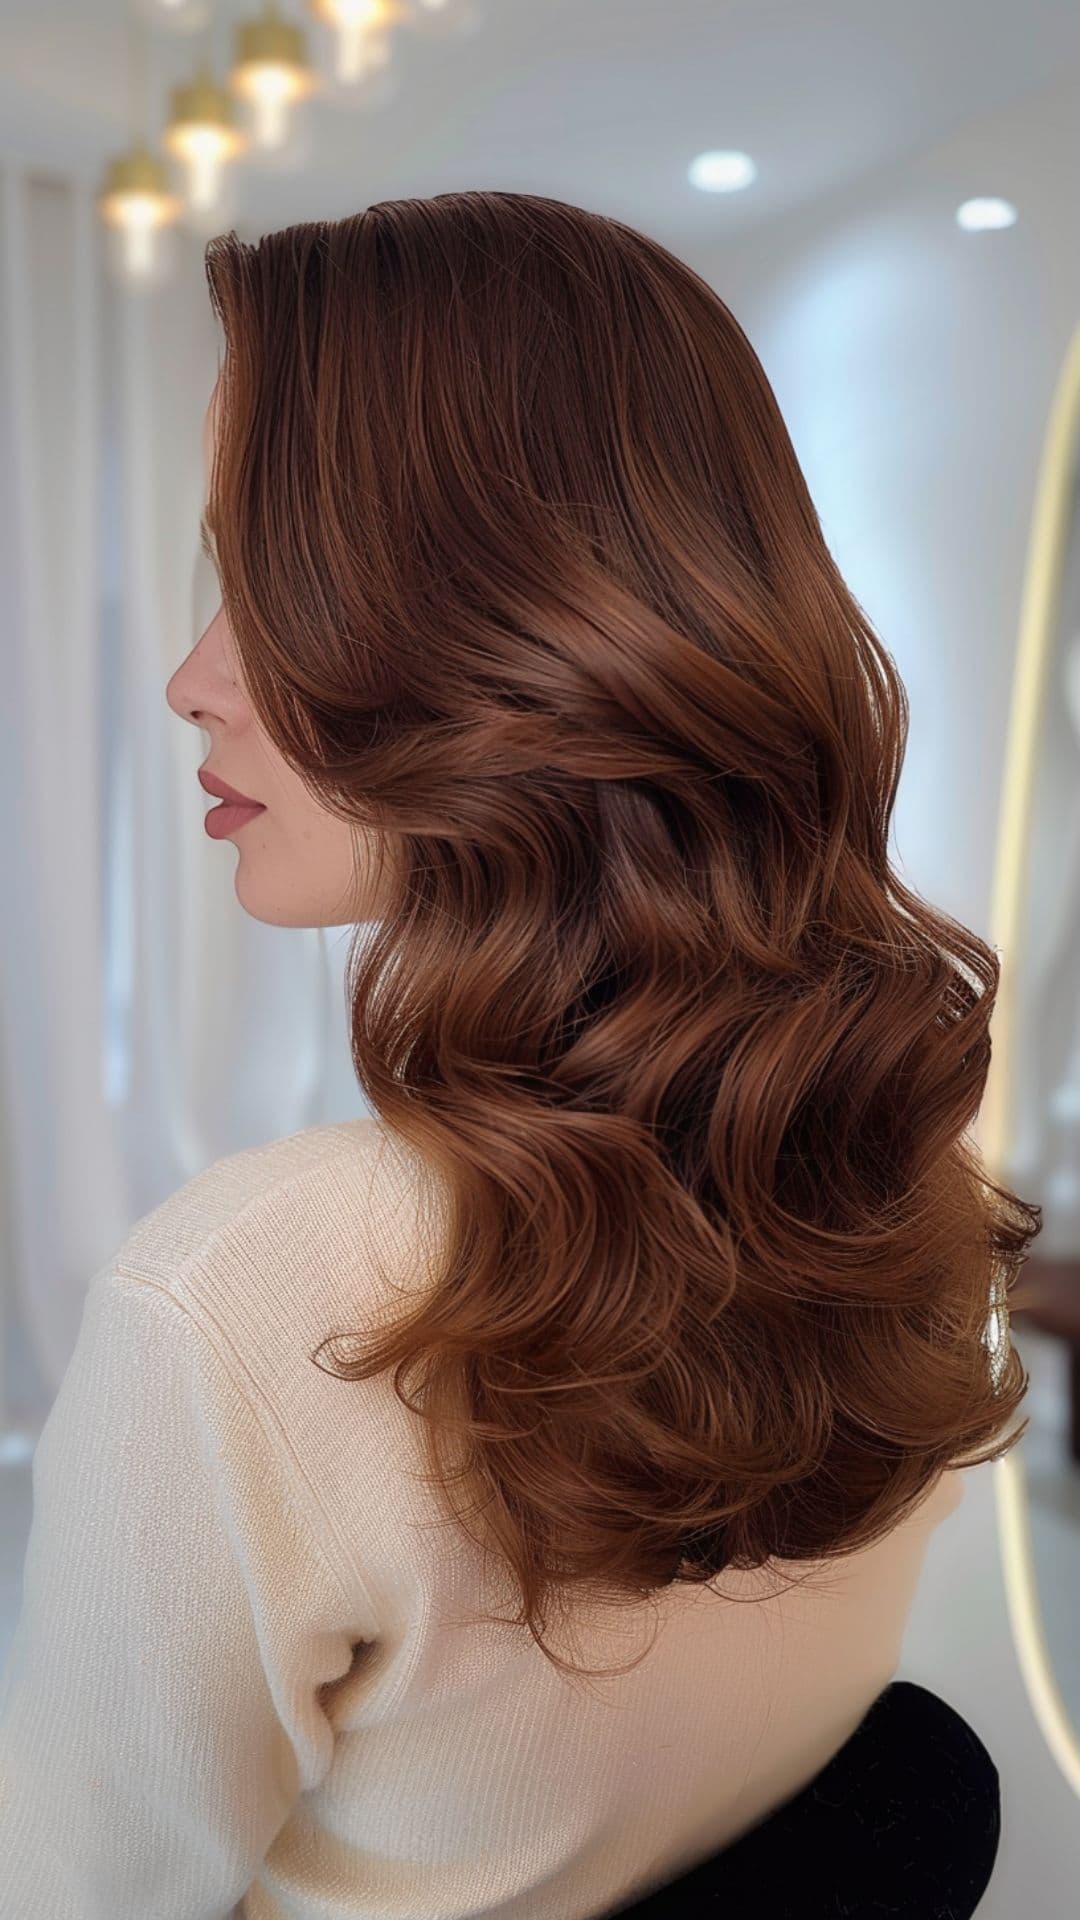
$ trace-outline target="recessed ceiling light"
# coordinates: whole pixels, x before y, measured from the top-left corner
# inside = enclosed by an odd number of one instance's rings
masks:
[[[722,150],[710,150],[697,155],[688,168],[688,179],[694,187],[706,192],[727,192],[740,190],[752,183],[758,173],[756,167],[748,155],[740,151]]]
[[[963,229],[973,231],[1005,228],[1015,223],[1018,217],[1016,208],[1006,200],[994,197],[972,198],[961,204],[956,213],[956,222]]]

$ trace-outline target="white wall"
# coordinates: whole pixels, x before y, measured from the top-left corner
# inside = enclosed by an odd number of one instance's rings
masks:
[[[1080,324],[1080,80],[1070,82],[968,126],[954,137],[818,207],[813,218],[781,218],[741,248],[695,254],[692,263],[727,302],[755,346],[781,405],[834,557],[904,677],[912,705],[909,746],[894,819],[898,863],[907,882],[987,937],[999,791],[1034,486],[1048,412],[1071,335]],[[1010,229],[970,234],[955,225],[955,209],[964,199],[999,194],[1016,204],[1020,220]]]

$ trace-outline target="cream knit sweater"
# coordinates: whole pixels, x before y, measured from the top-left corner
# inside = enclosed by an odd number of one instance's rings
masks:
[[[389,1377],[350,1383],[321,1372],[307,1356],[423,1273],[416,1163],[375,1118],[318,1127],[221,1159],[141,1220],[89,1286],[76,1349],[36,1448],[23,1604],[0,1685],[0,1915],[2,1920],[587,1920],[724,1845],[805,1784],[849,1736],[898,1667],[906,1621],[931,1529],[960,1502],[960,1473],[945,1474],[917,1512],[884,1542],[845,1561],[818,1563],[814,1580],[788,1592],[766,1572],[724,1575],[719,1593],[679,1585],[660,1596],[659,1635],[645,1663],[616,1680],[570,1685],[514,1625],[476,1624],[473,1612],[516,1610],[516,1592],[414,1476],[424,1466],[419,1420],[396,1400]],[[658,1629],[654,1611],[583,1614],[568,1657],[583,1664],[614,1664],[641,1649]]]

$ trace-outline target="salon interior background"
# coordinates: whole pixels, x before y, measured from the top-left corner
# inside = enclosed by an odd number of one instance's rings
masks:
[[[2,946],[0,1648],[14,1618],[30,1500],[28,1453],[72,1351],[87,1282],[138,1217],[217,1156],[363,1107],[345,1047],[341,967],[348,932],[277,929],[249,921],[233,899],[231,848],[205,841],[197,737],[166,710],[164,684],[213,608],[197,549],[201,416],[219,356],[200,260],[206,233],[232,225],[248,236],[297,218],[341,216],[375,200],[477,185],[543,193],[610,213],[653,234],[710,280],[747,329],[775,387],[836,559],[897,661],[911,697],[911,739],[893,827],[897,862],[918,890],[985,932],[1033,489],[1056,380],[1080,318],[1075,212],[1080,171],[1080,11],[1071,0],[773,0],[448,0],[444,8],[412,0],[390,20],[322,4],[160,0],[0,0],[0,627],[4,665]],[[901,1669],[952,1699],[1003,1758],[1007,1824],[985,1920],[1069,1912],[1080,1858],[1075,1800],[1044,1749],[1019,1678],[1005,1614],[987,1475],[931,1550]],[[1048,1125],[1048,1101],[1078,1050],[1063,981],[1080,881],[1063,830],[1033,876],[1032,953],[1052,1011],[1020,1074],[1014,1172],[1025,1193],[1058,1193],[1047,1229],[1068,1244],[1076,1118]],[[1061,1689],[1080,1724],[1080,1650],[1072,1621],[1080,1578],[1080,1491],[1064,1447],[1064,1357],[1057,1343],[1021,1335],[1034,1380],[1029,1475],[1042,1602]],[[311,86],[293,101],[285,79],[240,97],[237,32],[274,22],[302,33]],[[1080,732],[1063,685],[1052,748],[1065,820],[1075,813]],[[101,194],[141,187],[177,201],[159,232],[154,214],[107,220]],[[229,96],[214,139],[213,87]]]

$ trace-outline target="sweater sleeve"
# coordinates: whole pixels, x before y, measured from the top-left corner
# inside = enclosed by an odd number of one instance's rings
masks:
[[[242,1363],[216,1327],[204,1328],[171,1293],[111,1264],[89,1284],[77,1345],[33,1454],[33,1518],[24,1562],[22,1606],[0,1683],[0,1920],[228,1920],[300,1796],[323,1780],[332,1758],[333,1732],[318,1690],[349,1670],[356,1633],[347,1596],[321,1551],[286,1438],[267,1409],[248,1399]]]

